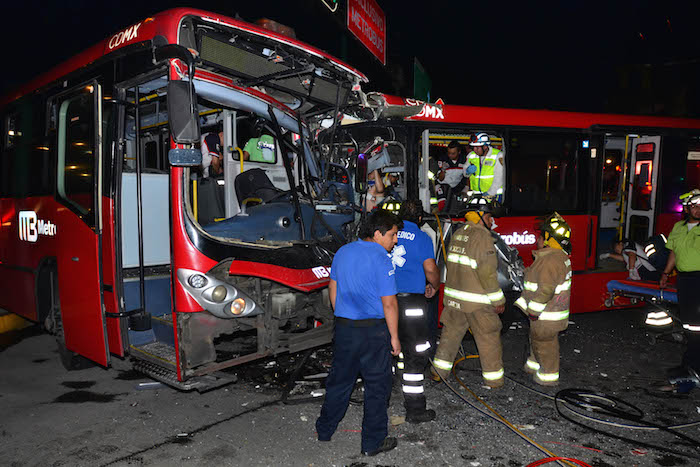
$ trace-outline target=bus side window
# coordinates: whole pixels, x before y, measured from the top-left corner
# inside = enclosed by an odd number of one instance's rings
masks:
[[[583,197],[579,198],[577,188],[578,137],[576,134],[512,132],[509,147],[508,163],[510,164],[510,179],[512,207],[514,214],[555,210],[560,211],[576,210]]]
[[[4,118],[5,138],[3,142],[3,151],[0,163],[0,172],[2,176],[0,180],[0,196],[19,198],[52,194],[53,190],[49,148],[41,130],[41,110],[37,111],[36,102],[37,98],[23,98],[17,106],[17,111],[13,111]]]
[[[92,226],[94,222],[89,215],[93,212],[94,200],[95,139],[94,130],[94,111],[95,105],[92,86],[87,86],[77,93],[68,97],[59,104],[58,115],[58,134],[57,191],[59,196],[68,202],[69,206],[87,219],[87,223]]]

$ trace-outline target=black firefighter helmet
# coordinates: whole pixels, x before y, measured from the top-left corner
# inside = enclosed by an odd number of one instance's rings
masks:
[[[567,222],[556,212],[544,219],[540,227],[545,244],[551,246],[551,240],[555,241],[567,254],[571,254],[572,250],[572,244],[570,239],[571,235],[571,229]]]

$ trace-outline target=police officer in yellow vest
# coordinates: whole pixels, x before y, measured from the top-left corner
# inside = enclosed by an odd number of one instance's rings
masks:
[[[476,170],[470,177],[470,188],[472,192],[478,193],[501,200],[503,194],[504,182],[504,152],[495,148],[491,147],[489,134],[484,133],[479,133],[471,137],[470,145],[473,151],[468,154],[467,159],[470,165],[475,166]]]
[[[685,220],[676,223],[669,235],[666,247],[671,251],[660,281],[660,287],[665,288],[670,274],[675,268],[678,272],[676,286],[678,293],[678,300],[679,310],[686,338],[686,347],[680,367],[671,369],[668,376],[676,392],[687,392],[696,387],[700,386],[700,291],[700,225],[700,189],[695,189],[683,195],[681,199],[686,216]]]
[[[504,383],[504,374],[500,333],[502,324],[498,315],[505,310],[505,297],[500,287],[497,276],[498,259],[490,229],[493,223],[492,215],[497,214],[498,207],[495,202],[486,200],[482,195],[471,195],[467,201],[466,224],[455,232],[450,242],[447,255],[447,275],[444,293],[444,308],[441,318],[443,326],[440,342],[434,358],[434,365],[440,378],[446,378],[452,369],[454,360],[467,329],[471,328],[478,350],[485,384],[493,388],[501,387]]]
[[[568,327],[569,308],[572,278],[571,262],[569,257],[571,253],[570,228],[563,218],[556,212],[542,222],[537,243],[538,249],[532,253],[535,259],[533,264],[526,269],[524,279],[524,291],[515,303],[530,319],[530,354],[525,365],[525,371],[533,375],[534,381],[540,385],[549,386],[557,385],[559,378],[559,347],[558,334]]]

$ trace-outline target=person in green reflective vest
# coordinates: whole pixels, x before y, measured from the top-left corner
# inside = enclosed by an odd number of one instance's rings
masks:
[[[472,147],[472,152],[468,153],[467,160],[470,165],[475,166],[476,170],[470,177],[470,188],[472,192],[481,194],[502,201],[504,190],[504,180],[505,176],[504,163],[504,152],[492,147],[489,135],[485,133],[478,133],[471,138],[469,145]]]
[[[669,371],[669,381],[677,392],[687,392],[700,384],[700,295],[698,291],[700,287],[700,189],[695,189],[690,192],[680,196],[687,218],[675,224],[668,238],[666,246],[671,252],[660,280],[660,288],[666,288],[669,275],[675,268],[678,272],[678,278],[676,284],[680,315],[685,332],[687,345],[680,367],[674,368]]]

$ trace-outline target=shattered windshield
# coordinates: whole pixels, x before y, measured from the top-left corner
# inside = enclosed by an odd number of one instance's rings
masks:
[[[326,172],[309,145],[309,132],[300,117],[258,97],[239,90],[195,79],[195,88],[200,101],[202,166],[190,171],[190,200],[193,218],[205,232],[219,240],[269,244],[279,242],[314,241],[329,241],[340,244],[346,241],[346,232],[354,220],[352,188],[347,177],[340,176],[340,181],[329,181],[323,176]]]

